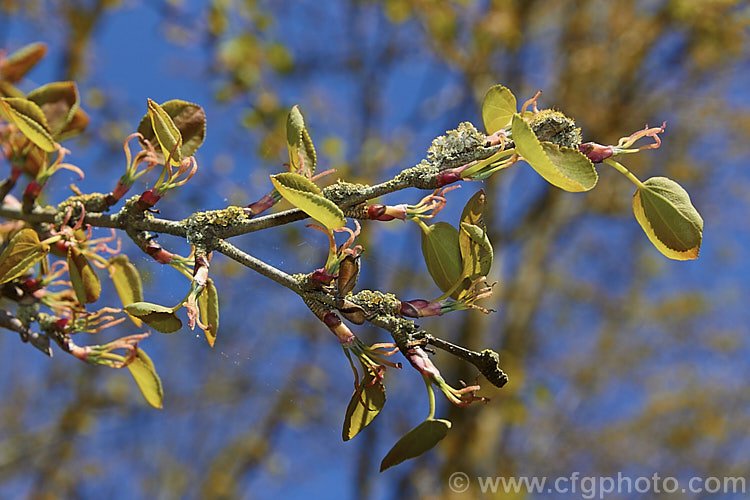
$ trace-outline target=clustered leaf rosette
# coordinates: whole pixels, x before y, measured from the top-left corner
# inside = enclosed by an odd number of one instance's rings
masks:
[[[416,299],[405,301],[400,301],[399,314],[405,317],[416,318],[435,316],[439,316],[450,312],[470,309],[474,309],[488,315],[493,309],[487,309],[476,304],[476,301],[488,298],[492,296],[492,285],[486,285],[486,277],[481,277],[474,282],[471,287],[461,292],[456,300],[446,298],[441,300],[430,301],[423,299]]]
[[[408,347],[406,352],[402,352],[413,367],[422,374],[428,392],[429,404],[429,411],[427,419],[400,438],[383,459],[380,466],[381,472],[408,459],[414,458],[430,450],[445,437],[452,424],[449,420],[442,419],[435,419],[435,401],[433,385],[437,386],[452,403],[460,407],[465,407],[475,401],[488,401],[487,398],[477,396],[476,392],[481,388],[477,385],[465,386],[460,389],[454,388],[447,384],[436,367],[421,346],[415,345]]]
[[[380,204],[371,205],[366,207],[366,211],[367,215],[370,220],[389,221],[396,219],[402,220],[432,219],[444,208],[447,202],[445,195],[449,192],[454,189],[460,188],[460,186],[453,186],[448,188],[438,188],[431,194],[421,199],[419,203],[415,205],[400,204],[392,206]]]
[[[472,308],[485,312],[489,311],[475,305],[476,300],[491,297],[492,287],[484,285],[492,266],[494,252],[481,216],[486,203],[486,195],[482,189],[469,199],[462,213],[458,229],[445,222],[439,222],[428,226],[419,218],[414,219],[422,230],[422,252],[427,268],[435,283],[445,294],[432,302],[441,304],[430,306],[434,311],[436,307],[443,313],[450,311]],[[428,309],[424,306],[422,314],[427,314]],[[446,302],[447,297],[453,298],[453,302]]]
[[[311,310],[329,329],[337,338],[350,364],[354,377],[354,392],[346,411],[342,436],[345,441],[351,439],[372,422],[382,409],[386,399],[383,380],[387,367],[400,369],[402,365],[385,359],[399,351],[394,343],[382,343],[368,346],[361,342],[334,311],[317,303],[306,301]],[[362,377],[356,366],[352,354],[362,368]]]
[[[287,117],[286,130],[286,139],[289,158],[288,168],[290,173],[308,180],[312,183],[317,179],[331,172],[330,170],[314,176],[317,160],[316,152],[299,107],[295,105],[291,109]],[[284,197],[288,198],[290,194],[289,190],[299,187],[293,184],[288,186],[291,178],[297,182],[305,182],[293,177],[286,177],[287,183],[283,177],[276,180],[272,177],[274,188],[255,202],[247,205],[247,215],[251,217],[257,215],[270,208]],[[317,195],[321,194],[317,188],[304,184],[303,191]],[[280,185],[285,189],[278,190]],[[281,193],[287,192],[285,196]]]
[[[209,344],[212,348],[217,336],[219,320],[218,294],[213,282],[208,276],[211,253],[196,255],[191,289],[184,303],[187,310],[188,320],[188,326],[193,330],[197,324],[203,331]]]
[[[50,83],[37,88],[26,94],[14,86],[47,54],[46,44],[36,43],[26,46],[7,56],[0,57],[0,142],[2,153],[11,165],[11,174],[0,185],[0,193],[4,198],[15,185],[22,173],[26,173],[31,179],[23,193],[24,211],[30,211],[49,178],[59,169],[70,169],[83,176],[77,166],[62,162],[69,151],[62,147],[60,143],[83,132],[88,124],[90,117],[80,108],[78,88],[74,82],[67,81]]]
[[[86,212],[85,207],[79,204],[78,206],[72,205],[68,206],[59,225],[59,229],[50,229],[50,237],[43,242],[51,246],[52,254],[66,258],[66,266],[71,284],[78,302],[82,307],[86,304],[96,302],[99,298],[101,291],[101,283],[91,265],[105,270],[109,265],[108,260],[100,254],[109,255],[117,255],[121,249],[121,244],[113,229],[108,237],[93,238],[92,228],[83,224]],[[71,227],[70,223],[75,208],[79,209],[79,218]],[[115,242],[114,248],[108,244]]]
[[[195,104],[179,100],[173,100],[160,104],[148,98],[147,103],[147,112],[138,127],[138,137],[147,153],[144,157],[149,162],[164,165],[153,188],[149,189],[142,193],[137,205],[140,210],[151,209],[165,193],[188,182],[197,171],[197,162],[194,155],[205,139],[205,114],[202,108]],[[120,183],[132,182],[131,178],[136,175],[134,169],[130,176],[126,170],[126,179],[121,179]],[[159,144],[160,151],[153,151],[152,144]],[[128,170],[132,163],[128,160]]]
[[[60,315],[54,321],[54,328],[62,333],[71,335],[81,333],[98,333],[107,328],[112,327],[126,321],[125,317],[117,317],[113,314],[122,313],[122,309],[104,307],[96,311],[91,312],[67,311],[62,311]]]
[[[184,324],[176,313],[182,308],[186,308],[189,328],[194,329],[196,325],[203,331],[210,346],[213,347],[218,334],[219,322],[219,307],[218,292],[212,279],[208,277],[211,253],[197,252],[194,247],[189,257],[172,255],[170,265],[178,270],[191,281],[191,287],[184,299],[171,307],[144,301],[140,281],[134,267],[127,261],[110,259],[110,271],[115,282],[125,311],[137,325],[144,323],[160,333],[171,334],[180,330]]]
[[[139,342],[148,337],[149,333],[129,335],[101,345],[93,345],[79,346],[73,339],[74,335],[84,333],[96,333],[124,322],[125,318],[117,318],[113,315],[122,311],[106,307],[94,312],[74,312],[69,316],[59,317],[41,313],[37,314],[36,319],[47,338],[52,338],[64,351],[89,364],[101,365],[116,369],[127,367],[144,397],[149,404],[156,408],[162,408],[163,392],[161,381],[150,358],[139,346]]]
[[[464,407],[469,405],[475,401],[488,401],[487,398],[476,396],[476,392],[481,389],[478,385],[466,386],[464,383],[461,389],[452,388],[443,378],[438,369],[421,346],[416,345],[407,349],[405,356],[412,366],[424,376],[430,383],[435,385],[443,392],[450,402],[460,407]],[[430,386],[428,383],[428,390],[431,390]]]
[[[142,134],[135,132],[127,137],[123,142],[123,149],[126,159],[126,171],[120,178],[115,187],[106,197],[106,202],[108,206],[113,206],[127,193],[132,185],[137,179],[151,170],[160,163],[157,153],[150,141],[146,139]],[[142,146],[142,148],[134,157],[131,151],[130,144],[133,139],[137,139]],[[142,164],[146,165],[142,168],[140,168]]]
[[[68,346],[69,352],[74,356],[88,363],[107,366],[115,369],[128,368],[146,401],[155,408],[162,408],[164,395],[162,383],[150,358],[142,348],[138,345],[140,341],[148,337],[149,333],[143,333],[120,338],[112,342],[102,345],[96,345],[80,347],[69,341]],[[117,354],[115,350],[124,350],[124,354]]]
[[[344,227],[329,229],[311,223],[306,226],[320,231],[327,235],[329,245],[329,249],[327,259],[325,265],[321,268],[315,270],[310,276],[310,282],[314,288],[322,288],[330,284],[339,277],[339,273],[342,263],[347,259],[356,261],[359,257],[363,250],[362,246],[354,244],[361,231],[361,227],[356,219],[354,220],[355,230]],[[344,232],[350,234],[345,243],[339,246],[335,243],[334,232]],[[356,281],[356,277],[353,286]]]
[[[402,364],[392,362],[385,359],[386,356],[390,356],[398,352],[398,348],[393,343],[385,343],[366,346],[355,337],[350,341],[342,346],[351,366],[354,376],[354,392],[352,396],[345,415],[342,436],[344,441],[351,439],[372,422],[382,409],[386,400],[385,387],[383,381],[386,367],[400,369]],[[352,352],[361,365],[363,372],[361,379],[352,357]]]

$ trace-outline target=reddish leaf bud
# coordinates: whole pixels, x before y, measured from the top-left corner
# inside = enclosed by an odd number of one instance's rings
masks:
[[[112,192],[107,195],[106,203],[110,206],[114,205],[118,201],[126,194],[130,187],[129,185],[123,184],[120,182],[118,182],[115,188]]]
[[[463,169],[460,171],[456,169],[451,169],[440,172],[437,177],[437,184],[439,188],[444,186],[461,180],[461,172]]]
[[[23,210],[26,211],[30,211],[33,207],[34,203],[41,192],[44,186],[36,181],[32,180],[27,186],[22,196]]]
[[[170,264],[173,255],[169,252],[165,250],[157,243],[149,241],[145,249],[145,253],[149,255],[155,260],[161,264]]]
[[[162,196],[156,193],[153,189],[151,189],[144,191],[140,197],[137,203],[137,207],[142,210],[146,210],[152,208],[158,201]]]
[[[41,184],[36,181],[31,181],[27,186],[23,194],[24,200],[28,196],[34,198],[38,197],[43,187]]]
[[[336,277],[336,275],[332,275],[322,268],[314,270],[311,275],[310,279],[312,286],[321,286],[330,284]]]
[[[388,221],[392,220],[396,217],[386,214],[386,206],[382,204],[376,204],[374,205],[368,206],[367,210],[369,219],[371,220]]]
[[[68,248],[72,243],[68,241],[64,240],[60,240],[53,243],[52,248],[53,254],[60,256],[66,256]]]
[[[323,322],[332,330],[339,326],[342,323],[340,318],[336,314],[332,312],[327,312],[323,318]]]
[[[440,373],[436,366],[431,361],[424,350],[420,347],[415,347],[406,351],[405,356],[413,367],[422,374],[433,378],[440,377]]]
[[[23,283],[23,288],[28,292],[33,292],[39,289],[40,288],[40,284],[38,280],[34,278],[27,278]]]
[[[401,301],[401,305],[400,307],[399,314],[406,317],[411,317],[416,318],[420,317],[419,309],[425,306],[428,302],[426,300],[418,299],[417,300],[407,301]]]
[[[594,163],[601,163],[603,160],[611,157],[614,151],[612,146],[605,146],[592,142],[590,142],[578,145],[579,150]]]
[[[416,318],[437,315],[441,314],[441,302],[432,302],[422,299],[414,299],[416,300],[402,301],[399,313],[403,316]]]

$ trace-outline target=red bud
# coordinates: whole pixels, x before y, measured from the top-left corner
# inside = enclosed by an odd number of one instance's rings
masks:
[[[453,169],[440,172],[437,177],[437,184],[439,188],[444,186],[461,180],[461,172]]]
[[[152,208],[159,200],[163,196],[156,193],[153,189],[151,189],[144,191],[140,197],[137,203],[137,207],[142,210],[146,210]]]
[[[341,324],[341,320],[336,314],[332,312],[327,312],[323,318],[323,322],[331,329],[335,328]]]
[[[312,284],[320,286],[330,284],[336,277],[336,275],[332,275],[328,273],[325,269],[321,268],[314,271],[311,275],[311,280]]]
[[[591,142],[578,145],[579,150],[590,159],[593,163],[601,163],[603,160],[611,157],[614,151],[612,146],[605,146],[592,142]]]

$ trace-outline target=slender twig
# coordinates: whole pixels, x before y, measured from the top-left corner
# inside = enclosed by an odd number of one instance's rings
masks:
[[[185,237],[186,233],[181,221],[170,220],[153,217],[148,217],[130,222],[119,214],[108,214],[88,212],[85,216],[84,223],[97,227],[111,228],[125,230],[129,225],[136,230],[142,230]],[[58,212],[53,207],[37,208],[30,212],[24,212],[18,207],[1,206],[0,211],[0,217],[10,220],[21,220],[32,223],[54,223]]]
[[[243,265],[259,273],[301,295],[303,292],[298,281],[292,276],[241,250],[230,243],[223,240],[217,240],[214,244],[214,249]]]
[[[507,375],[500,369],[499,360],[499,355],[492,350],[486,349],[480,353],[454,344],[426,333],[421,333],[417,336],[425,342],[473,364],[493,384],[498,387],[502,387],[507,383],[508,379]]]
[[[307,214],[296,208],[252,219],[242,223],[228,227],[217,235],[220,237],[227,238],[274,227],[276,227],[307,218]],[[411,187],[409,183],[403,180],[394,179],[372,186],[364,186],[356,193],[346,198],[342,201],[338,202],[339,207],[343,209],[393,192]]]
[[[50,347],[50,342],[47,336],[31,331],[18,319],[14,315],[9,312],[4,310],[0,310],[0,327],[19,333],[20,336],[23,342],[29,342],[35,347],[47,355],[52,357],[52,351]]]

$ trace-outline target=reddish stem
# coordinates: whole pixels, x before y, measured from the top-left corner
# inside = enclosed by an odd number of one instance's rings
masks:
[[[250,213],[248,215],[252,217],[261,213],[269,208],[273,206],[276,201],[273,195],[273,192],[269,192],[257,201],[246,206]]]

